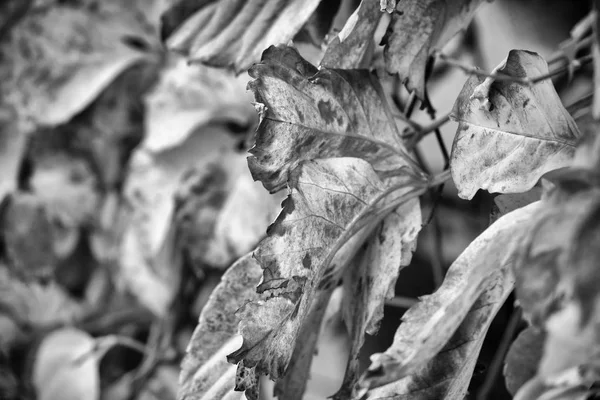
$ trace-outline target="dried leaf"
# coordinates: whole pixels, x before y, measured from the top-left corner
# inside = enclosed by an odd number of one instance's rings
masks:
[[[386,68],[389,73],[398,74],[409,90],[415,90],[419,98],[425,99],[425,89],[426,67],[429,58],[435,50],[441,50],[455,35],[468,26],[482,0],[405,0],[397,2],[392,16],[392,20],[382,42],[385,46],[384,53]],[[386,2],[385,6],[387,10],[396,2]]]
[[[283,210],[277,219],[267,230],[267,237],[260,244],[254,254],[264,271],[263,281],[258,288],[262,301],[250,303],[243,307],[240,330],[244,338],[243,346],[229,357],[234,363],[243,360],[249,366],[255,366],[260,374],[269,374],[274,380],[284,376],[301,327],[306,320],[318,287],[326,288],[335,281],[321,281],[325,275],[336,275],[336,270],[342,269],[360,246],[361,242],[351,242],[351,247],[346,247],[348,240],[361,229],[369,232],[391,209],[408,200],[418,184],[407,178],[388,188],[378,177],[369,163],[361,159],[349,158],[337,158],[304,162],[291,174],[289,182],[290,194],[283,204]],[[341,257],[343,262],[335,261],[336,256]]]
[[[146,97],[146,133],[141,146],[151,152],[161,152],[180,145],[199,127],[214,123],[222,122],[235,124],[244,127],[253,126],[255,118],[254,111],[244,95],[244,87],[240,79],[235,79],[227,72],[196,65],[189,65],[186,60],[180,57],[173,57],[167,68],[162,71],[162,75],[157,85]]]
[[[522,331],[511,345],[510,349],[505,358],[505,363],[503,371],[507,389],[514,396],[517,392],[525,383],[536,375],[538,368],[538,364],[541,357],[545,338],[544,332],[537,328],[533,327],[529,327]]]
[[[452,117],[460,124],[454,141],[451,158],[451,167],[453,179],[459,190],[459,197],[471,199],[478,189],[504,193],[524,192],[532,188],[544,173],[569,165],[580,134],[575,123],[563,106],[550,80],[546,80],[530,86],[519,83],[494,81],[471,77],[465,85],[455,104]],[[535,77],[548,72],[548,67],[541,57],[534,53],[514,49],[509,54],[505,64],[498,72],[521,78]]]
[[[65,122],[88,106],[99,93],[117,76],[134,63],[151,60],[152,56],[148,53],[144,54],[125,44],[126,38],[147,36],[140,23],[129,17],[126,7],[111,15],[95,14],[88,10],[64,6],[54,5],[27,15],[11,32],[10,38],[2,46],[0,53],[7,62],[2,72],[3,80],[1,89],[3,100],[18,110],[20,119],[44,125],[56,125]]]
[[[397,381],[371,390],[366,399],[371,400],[395,399],[450,400],[465,398],[470,381],[484,340],[488,329],[493,319],[513,288],[514,280],[509,267],[505,264],[501,269],[492,272],[485,282],[485,289],[475,302],[447,343],[434,358],[408,376]]]
[[[269,191],[274,192],[283,188],[290,172],[303,160],[333,157],[360,157],[370,162],[376,170],[382,171],[400,168],[409,160],[392,116],[383,95],[381,87],[374,76],[363,70],[331,70],[324,68],[319,70],[301,58],[295,49],[288,47],[271,47],[264,52],[262,62],[252,67],[248,73],[255,79],[248,84],[258,102],[261,119],[255,145],[250,151],[252,155],[248,161],[253,177],[262,182]]]
[[[332,286],[324,290],[318,290],[314,296],[312,307],[307,316],[300,330],[290,362],[282,379],[277,382],[274,389],[274,393],[278,398],[289,400],[302,400],[306,391],[307,383],[313,358],[317,351],[317,344],[322,328],[330,299],[335,287]]]
[[[236,261],[223,276],[221,282],[212,293],[200,316],[199,323],[189,344],[181,367],[179,399],[192,400],[207,400],[232,399],[235,394],[233,392],[236,375],[236,366],[227,363],[226,355],[237,347],[240,342],[237,335],[240,318],[236,311],[248,302],[258,300],[259,296],[256,292],[256,287],[259,283],[262,275],[262,270],[250,253]],[[249,387],[246,393],[249,400],[257,398],[258,387]],[[242,366],[237,373],[243,372],[250,375],[254,374],[253,369],[246,369]],[[242,398],[238,392],[237,399]]]
[[[0,105],[0,170],[3,171],[0,177],[0,201],[1,203],[5,196],[15,190],[18,186],[17,179],[22,163],[22,159],[26,146],[27,139],[26,135],[21,134],[17,121],[17,115],[16,111],[4,105]]]
[[[32,376],[33,383],[39,400],[78,400],[82,399],[97,400],[100,396],[100,378],[98,368],[98,361],[93,352],[95,345],[95,340],[86,332],[73,328],[68,327],[53,331],[44,338],[37,351]]]
[[[229,267],[233,261],[253,249],[264,235],[265,227],[276,217],[279,206],[284,197],[280,194],[270,195],[258,182],[254,182],[248,170],[245,154],[231,151],[209,157],[210,163],[198,169],[188,172],[176,194],[175,223],[178,231],[177,235],[179,243],[190,261],[199,266],[208,266],[223,269]]]
[[[403,321],[397,331],[392,345],[385,353],[373,355],[371,359],[372,364],[358,383],[357,392],[364,393],[368,389],[393,383],[390,388],[406,395],[417,386],[427,394],[436,393],[456,394],[464,393],[483,338],[494,315],[512,288],[512,276],[507,270],[512,262],[513,254],[511,250],[525,233],[524,228],[533,215],[539,210],[539,203],[534,203],[502,217],[471,243],[451,266],[442,285],[434,294],[424,297],[403,316]],[[465,370],[452,368],[438,375],[434,367],[440,365],[466,366]],[[458,328],[456,347],[448,345],[448,341]],[[445,361],[429,363],[436,355],[449,358]],[[448,353],[442,353],[444,346],[448,349]],[[446,375],[458,374],[450,378]],[[457,350],[462,345],[467,347]],[[435,396],[426,398],[441,398]]]
[[[420,208],[412,202],[402,206],[386,217],[370,238],[367,248],[362,257],[362,261],[352,268],[348,268],[344,281],[344,296],[342,312],[351,340],[350,356],[341,389],[332,398],[341,400],[349,397],[359,376],[359,352],[364,342],[365,332],[373,335],[377,333],[383,314],[384,302],[394,296],[395,283],[400,270],[409,264],[416,245],[417,236],[421,228],[421,217]]]
[[[244,71],[260,58],[262,51],[271,45],[285,43],[292,39],[314,12],[319,4],[320,0],[253,0],[249,1],[239,0],[228,0],[219,2],[202,2],[202,6],[196,9],[168,38],[166,42],[169,49],[184,53],[193,61],[197,61],[211,66],[232,68],[238,73]]]
[[[362,0],[359,6],[348,19],[344,27],[333,39],[329,44],[321,62],[321,67],[343,69],[366,68],[370,67],[370,60],[368,56],[373,51],[374,43],[374,35],[382,14],[376,2],[371,0]]]

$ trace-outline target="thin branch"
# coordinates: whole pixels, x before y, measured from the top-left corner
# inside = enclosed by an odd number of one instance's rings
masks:
[[[451,178],[451,173],[449,169],[446,169],[440,173],[435,175],[431,178],[429,183],[429,187],[434,187],[440,185],[444,183]]]
[[[582,66],[586,65],[592,61],[592,56],[588,55],[575,59],[564,65],[554,70],[536,77],[518,77],[498,72],[486,72],[473,66],[467,65],[440,52],[436,52],[436,57],[446,63],[462,70],[468,74],[475,75],[487,78],[491,78],[497,81],[511,82],[529,86],[540,82],[569,72],[569,70],[581,68]]]
[[[408,309],[410,308],[417,303],[418,303],[418,299],[402,296],[396,296],[391,299],[387,300],[386,299],[385,305],[388,306],[404,309]]]
[[[419,127],[418,129],[414,129],[408,132],[404,137],[410,141],[409,147],[414,147],[418,143],[426,136],[431,133],[437,130],[446,123],[450,121],[450,113],[446,113],[445,115],[438,119],[433,121],[431,124]]]

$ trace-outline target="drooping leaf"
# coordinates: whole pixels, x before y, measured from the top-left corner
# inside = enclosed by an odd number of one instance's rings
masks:
[[[388,10],[395,5],[395,10],[392,14],[392,20],[383,39],[385,60],[387,71],[393,74],[398,74],[409,90],[415,90],[420,99],[425,99],[425,76],[428,59],[435,50],[441,50],[450,39],[468,26],[482,0],[405,0],[396,2],[382,2],[381,6]]]
[[[215,289],[200,316],[199,323],[188,346],[182,365],[180,379],[180,387],[178,398],[182,400],[215,400],[236,398],[233,391],[236,378],[236,369],[238,376],[243,371],[244,375],[255,376],[254,368],[237,367],[228,363],[226,359],[227,354],[239,346],[239,340],[236,339],[240,320],[237,310],[248,302],[258,300],[259,296],[256,292],[256,287],[259,283],[262,275],[262,271],[258,263],[253,259],[251,254],[247,254],[236,262],[223,276],[221,282]],[[246,391],[247,398],[251,400],[256,399],[258,394],[258,387],[248,387]],[[237,398],[243,397],[238,391]]]
[[[538,328],[534,327],[529,327],[522,331],[512,344],[506,356],[503,372],[508,391],[514,396],[524,383],[536,375],[539,363],[542,353],[545,336],[544,332]]]
[[[358,384],[356,393],[363,394],[369,389],[389,384],[392,391],[408,396],[413,388],[423,390],[425,398],[442,398],[439,394],[464,394],[483,337],[491,320],[512,288],[512,276],[508,270],[513,260],[514,247],[525,233],[526,224],[539,209],[539,203],[534,203],[502,217],[471,243],[451,266],[441,287],[433,294],[425,297],[405,314],[391,346],[385,353],[373,355],[371,365]],[[464,366],[465,369],[438,371],[434,367],[441,365]],[[449,340],[458,328],[456,346],[449,345]],[[435,356],[448,358],[443,362],[433,361]],[[460,344],[468,346],[459,350]],[[444,346],[449,350],[445,353]]]
[[[240,79],[236,79],[226,72],[219,70],[197,65],[189,65],[186,60],[180,57],[173,56],[168,65],[162,72],[161,78],[153,90],[145,98],[147,110],[146,117],[146,133],[141,146],[151,152],[161,152],[182,144],[198,127],[221,122],[234,124],[243,127],[248,127],[254,124],[255,117],[253,108],[244,96],[244,88]]]
[[[301,58],[297,51],[290,47],[271,47],[264,52],[262,61],[251,68],[250,75],[255,79],[248,84],[259,104],[260,122],[255,146],[250,150],[249,165],[254,178],[261,181],[269,191],[274,192],[283,188],[290,172],[303,160],[333,157],[359,157],[371,162],[375,169],[381,171],[396,169],[406,164],[408,159],[395,123],[378,82],[367,70],[332,70],[324,68],[319,70]]]
[[[215,268],[227,268],[236,259],[253,249],[264,235],[265,227],[276,217],[279,206],[284,197],[280,194],[270,195],[258,182],[254,182],[248,170],[245,154],[231,151],[208,157],[209,164],[192,170],[187,173],[176,194],[175,222],[179,244],[191,262],[200,266],[206,265]]]
[[[375,31],[382,14],[376,1],[368,0],[362,0],[360,4],[353,14],[348,19],[344,27],[328,44],[327,49],[320,63],[322,67],[343,69],[366,68],[370,67],[369,56],[373,52]]]
[[[228,0],[217,2],[202,2],[202,6],[196,9],[166,40],[168,48],[185,54],[192,60],[212,66],[233,68],[238,73],[244,71],[260,58],[261,52],[271,45],[285,43],[292,39],[313,13],[321,0],[304,1],[300,0]]]
[[[307,316],[301,328],[291,357],[290,362],[282,379],[277,382],[274,389],[274,394],[281,399],[292,400],[302,400],[304,396],[308,381],[313,358],[317,350],[317,343],[320,335],[324,317],[328,308],[328,304],[335,287],[331,286],[323,290],[318,290],[314,296],[312,307]]]
[[[241,311],[243,316],[240,329],[244,339],[243,346],[229,357],[234,363],[243,360],[249,366],[255,366],[259,373],[268,374],[274,379],[278,379],[284,375],[292,354],[301,326],[305,322],[315,295],[325,275],[336,275],[334,271],[344,267],[355,252],[360,248],[361,242],[351,242],[351,247],[345,247],[350,239],[360,230],[369,232],[391,210],[408,199],[407,194],[412,193],[419,184],[407,177],[392,187],[386,187],[368,162],[354,158],[336,158],[303,162],[291,175],[289,182],[290,194],[283,204],[283,211],[267,231],[267,237],[260,244],[254,254],[264,271],[263,281],[258,289],[265,301],[246,304]],[[336,261],[335,257],[343,253],[344,262]]]
[[[413,204],[409,203],[400,207],[384,219],[382,223],[374,232],[368,243],[367,248],[358,264],[348,269],[344,278],[344,295],[342,312],[351,341],[350,355],[341,389],[336,394],[333,398],[342,400],[348,398],[359,376],[359,352],[364,342],[365,332],[374,335],[378,330],[380,321],[383,317],[384,302],[394,296],[395,284],[400,270],[409,264],[416,245],[417,236],[421,228],[421,217],[420,208]]]
[[[100,385],[99,362],[93,353],[95,341],[88,333],[74,328],[67,327],[53,331],[44,338],[36,353],[33,369],[32,378],[38,400],[78,400],[82,399],[97,400],[100,396]]]
[[[397,381],[371,390],[366,398],[370,400],[380,400],[392,398],[400,400],[408,399],[413,400],[457,400],[465,397],[484,340],[488,329],[493,319],[513,288],[514,280],[509,266],[505,265],[494,272],[485,281],[486,288],[477,299],[447,343],[434,358],[408,376]]]
[[[84,9],[63,5],[55,5],[27,14],[18,26],[13,28],[9,37],[0,48],[0,54],[5,62],[0,73],[3,77],[1,88],[3,100],[18,109],[20,119],[44,125],[55,125],[66,122],[74,115],[81,111],[117,76],[134,63],[152,61],[153,55],[141,52],[126,44],[124,39],[135,37],[148,38],[142,24],[121,4],[121,9],[111,15],[104,15]]]
[[[455,104],[452,116],[459,124],[452,150],[451,165],[452,176],[461,197],[471,199],[479,188],[493,192],[510,193],[528,191],[544,173],[566,166],[570,163],[580,134],[575,123],[563,106],[550,80],[546,80],[529,86],[518,83],[471,77],[464,86]],[[538,54],[514,49],[498,72],[521,78],[532,78],[548,72],[548,66]]]

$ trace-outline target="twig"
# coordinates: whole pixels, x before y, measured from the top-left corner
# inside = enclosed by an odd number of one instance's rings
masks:
[[[468,74],[476,75],[487,78],[491,78],[497,81],[511,82],[529,86],[554,77],[566,73],[571,69],[578,69],[592,61],[592,55],[586,55],[578,59],[575,59],[563,66],[547,73],[536,77],[518,77],[499,72],[490,73],[469,65],[464,64],[460,61],[447,56],[440,52],[435,52],[437,58],[447,63],[464,71]]]
[[[491,363],[484,381],[477,394],[477,400],[484,400],[488,399],[499,374],[501,373],[503,362],[515,335],[521,321],[521,309],[515,309],[511,316]]]
[[[433,121],[431,124],[419,127],[410,131],[404,137],[410,140],[410,144],[409,147],[413,147],[419,142],[426,136],[430,133],[434,132],[438,129],[445,124],[450,121],[450,113],[446,113],[445,115],[438,119]]]
[[[428,186],[430,187],[434,187],[442,184],[446,182],[451,177],[451,173],[449,169],[447,169],[438,174],[435,175],[431,178]]]
[[[389,306],[398,308],[407,309],[411,308],[414,304],[418,303],[418,299],[402,296],[397,296],[390,299],[385,302],[385,306]]]

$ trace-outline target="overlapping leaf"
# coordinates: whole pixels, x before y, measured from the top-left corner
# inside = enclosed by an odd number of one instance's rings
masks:
[[[363,0],[355,11],[349,18],[344,27],[330,42],[321,62],[321,66],[329,68],[352,69],[362,67],[368,68],[370,63],[369,54],[372,54],[374,45],[374,35],[380,19],[382,15],[380,8],[376,1],[368,0]]]
[[[425,99],[425,79],[426,65],[431,54],[436,50],[441,50],[446,43],[460,31],[468,26],[482,0],[404,0],[404,1],[380,3],[388,10],[396,3],[391,22],[383,39],[385,45],[384,54],[387,70],[391,73],[398,74],[409,90],[415,90],[420,99]]]
[[[372,364],[357,386],[357,395],[367,394],[368,389],[380,387],[373,392],[372,399],[392,393],[400,398],[418,393],[424,398],[461,398],[460,393],[464,394],[481,344],[491,320],[512,288],[512,277],[510,270],[516,244],[524,234],[526,225],[539,208],[539,203],[535,203],[513,212],[501,218],[476,239],[470,245],[451,266],[441,287],[434,294],[425,297],[405,314],[391,347],[384,353],[372,356]]]
[[[289,182],[290,194],[283,204],[283,211],[267,231],[268,236],[260,244],[254,255],[264,270],[264,278],[258,289],[265,302],[249,304],[242,309],[243,316],[240,329],[244,339],[243,346],[229,357],[234,362],[242,360],[249,366],[256,366],[258,372],[269,374],[274,380],[282,377],[288,365],[300,329],[308,314],[318,287],[324,275],[336,268],[335,256],[351,237],[366,226],[374,227],[389,211],[407,199],[406,194],[412,192],[409,179],[388,188],[379,178],[369,163],[363,160],[354,158],[335,158],[304,162],[291,174]],[[357,252],[360,243],[347,252]],[[351,253],[343,256],[349,258]]]
[[[184,18],[179,20],[177,27],[165,41],[170,49],[184,53],[192,60],[218,67],[230,67],[239,73],[260,59],[261,52],[270,45],[289,42],[311,16],[319,4],[320,0],[249,0],[227,0],[217,2],[205,1],[193,4],[186,10],[184,2],[179,5],[178,16]]]
[[[250,151],[249,166],[254,178],[263,182],[266,188],[273,192],[283,188],[290,172],[303,160],[333,157],[358,157],[369,161],[377,170],[386,171],[406,165],[408,158],[405,154],[400,136],[379,84],[375,77],[366,70],[334,70],[323,68],[319,70],[301,58],[297,51],[290,47],[271,47],[264,52],[262,62],[252,67],[249,73],[255,79],[247,85],[254,93],[259,108],[261,120],[255,145]]]
[[[255,301],[259,299],[256,289],[262,275],[262,270],[251,254],[247,254],[235,263],[223,276],[221,282],[214,290],[199,319],[199,323],[187,348],[180,377],[180,388],[178,398],[182,400],[211,400],[241,398],[242,394],[233,392],[236,374],[242,372],[253,377],[254,369],[247,369],[227,363],[226,355],[235,349],[239,342],[236,338],[240,320],[236,311],[250,301]],[[258,386],[248,387],[246,392],[248,400],[257,399],[258,393]]]
[[[492,192],[512,193],[528,191],[544,173],[569,165],[580,135],[575,122],[563,107],[551,81],[546,80],[530,86],[514,82],[503,82],[471,77],[464,86],[454,106],[452,118],[460,123],[452,148],[451,163],[452,176],[461,197],[471,199],[479,188]],[[498,72],[521,78],[537,77],[548,72],[548,67],[541,57],[532,52],[513,50]]]
[[[598,176],[598,137],[595,133],[586,137],[577,150],[571,167],[549,174],[542,200],[544,208],[537,217],[521,247],[519,260],[515,265],[515,273],[518,283],[516,289],[517,297],[528,320],[538,327],[543,327],[546,333],[543,354],[539,363],[536,376],[519,389],[516,398],[532,397],[532,390],[540,394],[550,391],[571,390],[585,394],[593,382],[599,379],[595,368],[599,361],[597,348],[598,338],[597,290],[600,276],[597,271],[598,248],[597,244],[600,228],[598,223],[600,187],[600,180]]]
[[[386,217],[382,223],[374,232],[363,255],[359,265],[349,268],[344,277],[344,296],[342,312],[351,340],[350,354],[342,386],[333,398],[342,400],[349,397],[359,375],[359,352],[364,342],[365,332],[373,335],[377,333],[383,314],[384,302],[394,295],[395,284],[398,277],[399,270],[409,265],[416,243],[417,236],[421,228],[421,215],[419,207],[415,207],[414,200],[402,206]]]
[[[141,146],[151,152],[161,152],[180,145],[192,134],[196,128],[212,123],[225,122],[244,127],[253,126],[256,117],[254,110],[242,94],[244,93],[242,82],[224,71],[214,69],[199,65],[189,65],[185,59],[181,57],[173,56],[169,61],[167,66],[162,72],[159,82],[145,98],[146,106],[148,111],[146,115],[146,133]]]
[[[245,154],[231,151],[220,154],[216,157],[209,157],[210,163],[194,169],[188,172],[176,194],[175,222],[179,246],[188,255],[188,260],[199,266],[205,265],[216,268],[228,268],[235,259],[252,250],[264,235],[265,228],[276,216],[284,196],[280,194],[269,194],[258,182],[254,182],[248,170]]]

